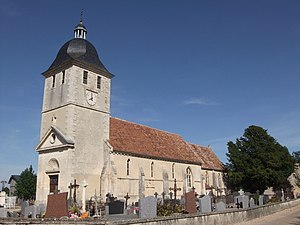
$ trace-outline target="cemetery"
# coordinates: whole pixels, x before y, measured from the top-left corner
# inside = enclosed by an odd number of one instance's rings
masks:
[[[271,198],[266,195],[251,194],[242,190],[227,195],[217,196],[211,192],[206,195],[199,196],[194,188],[182,196],[178,196],[178,192],[181,188],[177,184],[175,179],[174,186],[169,188],[169,194],[156,192],[151,196],[142,197],[138,202],[130,202],[130,195],[126,194],[123,199],[118,199],[108,192],[104,199],[96,193],[88,199],[84,200],[85,204],[81,204],[76,197],[78,186],[75,179],[69,186],[69,193],[65,192],[61,193],[57,192],[48,196],[47,205],[34,205],[34,202],[22,201],[19,205],[15,196],[11,197],[7,196],[5,192],[0,192],[0,223],[18,224],[21,220],[31,224],[49,223],[70,224],[76,223],[85,224],[145,224],[154,222],[158,224],[230,224],[248,220],[273,213],[294,206],[300,205],[300,199],[292,200],[285,196],[284,191],[276,193]],[[275,203],[272,202],[275,197],[279,201]]]

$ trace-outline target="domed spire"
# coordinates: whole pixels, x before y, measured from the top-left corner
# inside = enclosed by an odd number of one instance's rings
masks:
[[[86,27],[83,24],[82,20],[83,10],[81,13],[80,23],[74,28],[74,32],[75,38],[79,38],[86,39],[87,31]]]

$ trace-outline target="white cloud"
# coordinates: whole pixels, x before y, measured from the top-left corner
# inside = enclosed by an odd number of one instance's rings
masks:
[[[191,98],[188,100],[186,100],[182,103],[185,105],[201,105],[212,106],[221,105],[218,103],[207,99],[199,98]]]

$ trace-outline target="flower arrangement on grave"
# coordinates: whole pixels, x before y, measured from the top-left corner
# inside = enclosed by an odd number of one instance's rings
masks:
[[[158,204],[157,207],[157,216],[169,216],[175,213],[182,213],[182,207],[179,205],[175,205],[175,206],[171,204],[162,204],[164,205]]]

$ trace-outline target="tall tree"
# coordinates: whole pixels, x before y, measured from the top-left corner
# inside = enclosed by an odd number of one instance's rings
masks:
[[[16,194],[18,197],[19,198],[26,200],[30,200],[35,199],[36,187],[36,175],[33,170],[32,166],[30,164],[30,167],[25,169],[20,175],[20,179],[16,182]]]
[[[258,190],[261,194],[267,187],[272,187],[276,190],[288,186],[287,178],[294,170],[294,160],[287,148],[282,146],[262,128],[258,126],[249,126],[245,131],[242,137],[236,140],[236,144],[229,140],[228,145],[228,153],[226,154],[228,159],[227,168],[227,184],[230,189],[235,190],[242,188],[247,191],[254,193]]]

